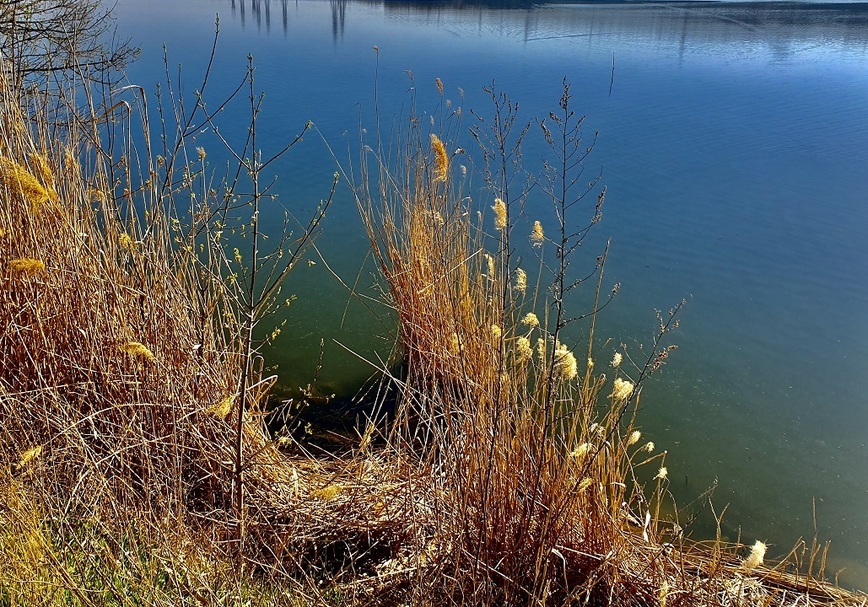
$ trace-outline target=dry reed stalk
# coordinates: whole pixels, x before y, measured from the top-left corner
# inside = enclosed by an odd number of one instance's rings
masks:
[[[242,357],[237,299],[227,273],[215,226],[202,227],[205,238],[179,238],[173,200],[155,185],[161,179],[174,184],[168,161],[158,159],[141,170],[152,186],[136,188],[128,152],[123,163],[104,162],[113,150],[88,147],[97,139],[79,138],[74,124],[63,140],[43,138],[49,130],[26,122],[9,90],[0,86],[4,112],[0,133],[0,151],[8,177],[0,186],[0,469],[0,528],[46,531],[39,544],[51,562],[20,558],[21,569],[0,571],[0,604],[9,590],[17,601],[42,596],[50,586],[63,596],[81,594],[80,604],[88,605],[93,583],[121,598],[125,590],[112,587],[120,578],[148,579],[149,567],[168,567],[176,594],[134,585],[133,594],[159,605],[189,598],[188,580],[202,573],[196,563],[209,552],[224,573],[233,563],[226,554],[234,525],[232,463],[237,434],[227,418],[232,411],[242,413],[237,387]],[[261,418],[247,411],[242,418],[246,518],[252,531],[243,555],[257,566],[211,579],[203,591],[215,601],[234,583],[256,585],[250,570],[264,572],[296,590],[310,568],[331,563],[332,548],[351,542],[363,553],[373,537],[403,538],[403,526],[382,512],[402,513],[387,468],[369,463],[352,479],[328,480],[348,472],[343,462],[321,474],[292,463],[264,433]],[[0,558],[13,557],[33,543],[27,533],[0,534]],[[246,400],[259,401],[271,383],[252,376]],[[160,557],[133,564],[108,558],[137,550]],[[43,191],[52,193],[50,212],[33,213],[33,200],[45,198]],[[30,501],[12,501],[19,489]],[[38,158],[26,150],[51,150]],[[90,542],[110,550],[90,550]],[[198,256],[200,242],[209,248]]]
[[[199,312],[203,296],[190,288],[197,283],[198,270],[182,252],[172,248],[167,222],[133,244],[114,235],[140,232],[133,226],[120,223],[122,201],[103,194],[94,213],[92,191],[109,192],[107,167],[93,149],[82,145],[74,126],[62,141],[38,139],[48,131],[38,123],[31,129],[17,106],[18,100],[0,79],[4,116],[0,129],[0,251],[0,324],[0,464],[24,470],[22,451],[41,445],[40,468],[47,474],[30,478],[48,503],[73,516],[108,509],[156,516],[198,504],[209,509],[224,503],[228,495],[225,447],[230,444],[231,428],[220,419],[205,414],[209,403],[218,402],[233,390],[238,370],[229,328],[220,316]],[[213,308],[229,308],[218,286],[203,294]],[[91,158],[91,174],[82,173],[81,158]],[[266,443],[262,433],[250,446],[252,453]]]

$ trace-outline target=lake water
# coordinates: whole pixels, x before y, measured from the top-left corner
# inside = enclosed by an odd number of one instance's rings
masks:
[[[183,65],[188,94],[195,89],[212,43],[215,15],[220,14],[220,40],[209,95],[215,102],[243,76],[248,52],[255,57],[257,87],[267,94],[259,141],[265,149],[278,150],[309,118],[336,150],[358,139],[359,120],[371,130],[377,44],[380,110],[387,124],[404,112],[414,85],[420,111],[434,111],[439,100],[433,79],[440,77],[453,104],[488,112],[482,86],[493,81],[520,103],[526,120],[556,108],[563,77],[572,81],[576,108],[587,117],[586,135],[601,134],[588,170],[602,170],[609,194],[597,238],[613,238],[606,280],[623,284],[616,302],[604,312],[601,332],[632,349],[651,340],[655,312],[688,298],[672,361],[646,385],[639,422],[646,436],[666,450],[673,493],[684,506],[717,480],[714,502],[719,513],[728,504],[723,529],[728,538],[768,540],[771,555],[785,555],[799,537],[832,540],[830,572],[841,570],[841,583],[868,589],[868,139],[868,4],[773,4],[536,4],[517,2],[377,2],[333,0],[120,0],[116,10],[120,36],[144,48],[140,61],[130,68],[130,79],[152,91],[162,76],[162,43],[168,46],[170,66]],[[390,324],[354,302],[317,257],[317,266],[299,268],[289,281],[298,298],[270,359],[278,364],[283,384],[302,386],[313,379],[321,340],[325,340],[319,390],[351,395],[372,371],[336,342],[367,356],[389,353]],[[276,167],[280,197],[269,212],[280,218],[284,206],[303,218],[328,191],[335,167],[318,136],[311,136]],[[345,188],[330,212],[320,244],[325,261],[350,284],[361,269],[367,244],[354,206]],[[240,110],[220,119],[228,137],[243,135],[244,117]],[[541,143],[533,139],[524,150],[530,169],[537,168]],[[707,516],[693,531],[695,538],[709,532]],[[358,284],[367,290],[372,280],[365,269]],[[220,159],[219,149],[209,148],[209,158]]]

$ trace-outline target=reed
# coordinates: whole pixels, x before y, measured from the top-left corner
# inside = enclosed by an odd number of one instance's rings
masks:
[[[182,131],[170,152],[153,156],[149,141],[140,155],[130,134],[136,120],[148,121],[130,110],[134,104],[113,100],[97,102],[90,91],[78,92],[90,105],[62,128],[52,130],[39,115],[30,117],[0,63],[0,101],[4,109],[0,129],[0,529],[0,605],[43,604],[180,604],[200,595],[217,604],[231,591],[239,602],[255,596],[254,604],[270,604],[289,591],[295,596],[298,583],[282,589],[268,583],[268,577],[253,578],[245,560],[230,549],[240,516],[232,506],[239,490],[233,461],[240,436],[247,493],[261,496],[289,472],[256,411],[269,382],[251,370],[243,404],[238,391],[245,355],[240,307],[225,275],[226,245],[216,236],[215,218],[182,236],[183,203],[215,198],[203,176],[203,153],[186,154],[190,138]],[[265,516],[253,503],[243,514],[263,527]],[[254,542],[248,555],[255,561],[265,549]],[[231,412],[243,413],[241,427],[232,424]],[[283,571],[280,561],[270,570]]]
[[[396,410],[384,424],[386,451],[415,471],[403,487],[417,504],[407,525],[415,539],[415,558],[408,558],[404,595],[411,604],[534,605],[702,605],[793,604],[801,600],[842,601],[844,594],[813,594],[819,586],[782,583],[785,566],[763,567],[765,545],[758,541],[745,558],[719,540],[709,549],[687,540],[669,493],[665,452],[642,440],[636,421],[644,380],[664,363],[674,347],[666,343],[681,304],[663,316],[650,352],[640,361],[625,350],[607,351],[612,361],[604,368],[593,360],[604,343],[595,336],[595,318],[618,291],[603,286],[607,245],[582,279],[574,279],[573,255],[602,215],[606,188],[581,174],[594,143],[582,141],[582,120],[574,111],[568,83],[556,111],[538,124],[553,156],[544,166],[539,186],[550,197],[553,219],[525,217],[526,188],[515,190],[524,169],[515,161],[531,125],[518,122],[517,105],[491,87],[494,119],[476,118],[469,132],[481,148],[483,193],[471,198],[462,149],[448,135],[460,131],[460,109],[430,122],[443,130],[427,134],[414,116],[392,152],[378,141],[373,170],[368,168],[369,152],[362,157],[361,181],[353,183],[357,203],[381,272],[386,299],[399,321],[396,352],[400,373],[386,375],[398,397]],[[537,255],[537,283],[531,286],[517,251],[516,238]],[[590,290],[591,312],[576,316],[568,310],[580,287]],[[584,318],[587,342],[571,342],[571,323]],[[555,225],[548,235],[542,223]]]

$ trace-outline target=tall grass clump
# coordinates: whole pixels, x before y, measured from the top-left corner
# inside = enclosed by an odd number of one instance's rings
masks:
[[[437,524],[427,548],[439,555],[437,575],[454,581],[442,589],[451,600],[473,604],[532,604],[538,601],[602,600],[619,583],[639,600],[659,584],[661,565],[650,557],[652,549],[631,540],[636,531],[656,540],[660,529],[642,522],[649,507],[640,483],[633,477],[635,463],[663,462],[632,426],[643,370],[631,378],[619,362],[609,371],[614,383],[595,371],[593,341],[580,350],[567,341],[567,262],[582,235],[572,235],[572,207],[590,193],[595,184],[573,193],[584,153],[567,87],[555,127],[564,145],[551,149],[568,167],[568,173],[551,173],[548,185],[559,223],[553,236],[546,235],[539,221],[521,221],[519,208],[527,192],[513,192],[521,143],[530,126],[517,123],[517,107],[502,94],[491,89],[495,117],[490,122],[477,117],[470,130],[486,161],[482,171],[487,187],[481,205],[467,196],[466,168],[451,166],[454,158],[439,135],[410,132],[411,152],[397,171],[380,163],[375,180],[381,190],[357,189],[360,207],[399,322],[400,357],[405,371],[399,379],[400,396],[389,444],[408,458],[419,457],[430,473]],[[534,266],[521,267],[513,240],[520,238],[538,257]],[[591,289],[602,290],[603,261],[592,269]],[[649,563],[639,574],[621,566],[635,560]],[[601,192],[591,208],[598,215],[604,199]],[[528,270],[540,278],[538,284],[528,284]],[[554,247],[553,263],[544,257]]]
[[[757,580],[771,576],[754,550],[742,560],[718,539],[710,551],[688,541],[669,493],[665,452],[643,438],[635,420],[645,379],[664,364],[674,347],[666,342],[682,304],[661,315],[654,342],[641,358],[622,347],[613,349],[595,334],[597,314],[615,297],[619,286],[605,284],[606,242],[588,264],[577,256],[602,216],[606,191],[597,175],[584,175],[597,136],[586,139],[566,81],[557,109],[544,120],[522,123],[515,103],[491,86],[492,115],[473,114],[468,132],[477,150],[470,155],[450,139],[462,131],[460,107],[428,122],[413,116],[391,147],[380,141],[363,147],[360,178],[352,185],[383,281],[384,298],[398,319],[397,358],[400,372],[386,375],[398,401],[384,427],[387,452],[416,471],[405,487],[416,503],[408,528],[416,549],[400,561],[409,571],[405,593],[413,604],[531,605],[650,605],[787,604],[796,597],[771,591]],[[536,176],[528,176],[521,159],[522,142],[529,136],[541,136],[549,155]],[[546,206],[529,202],[534,186],[550,204],[544,216],[528,214]],[[482,189],[472,187],[468,164],[483,181]],[[577,340],[579,321],[586,338]]]
[[[218,490],[223,473],[218,457],[200,457],[214,450],[227,428],[206,413],[207,407],[233,393],[238,361],[229,352],[226,333],[218,323],[204,320],[190,296],[191,271],[155,228],[146,236],[135,221],[122,222],[114,191],[102,166],[87,176],[80,163],[92,150],[83,149],[72,132],[67,140],[43,140],[29,128],[14,99],[6,98],[0,145],[0,167],[3,201],[0,211],[0,244],[3,284],[0,293],[0,318],[4,319],[0,347],[0,410],[3,421],[3,461],[13,464],[22,459],[21,447],[41,449],[28,465],[51,466],[56,493],[85,507],[98,504],[107,491],[150,511],[173,511],[193,492],[205,495]]]
[[[282,260],[263,285],[233,258],[233,246],[221,231],[246,230],[243,213],[258,204],[233,193],[256,179],[239,169],[240,178],[215,185],[208,174],[205,149],[195,147],[192,135],[211,119],[201,98],[187,110],[171,88],[159,107],[161,132],[151,133],[144,91],[133,86],[101,99],[93,91],[71,88],[53,99],[77,101],[62,110],[68,121],[54,124],[38,109],[45,100],[22,101],[1,66],[0,93],[4,110],[0,126],[0,528],[0,604],[128,604],[130,595],[172,605],[188,594],[191,576],[201,581],[192,594],[223,601],[230,591],[240,601],[261,586],[251,578],[249,562],[261,562],[281,542],[268,523],[281,481],[299,480],[264,430],[260,406],[274,378],[265,378],[251,328],[274,297],[289,268]],[[290,263],[315,235],[314,222],[287,245]],[[279,575],[285,571],[283,561],[275,558],[265,569]],[[256,532],[248,547],[241,542],[248,520]],[[253,262],[271,271],[265,252]],[[238,153],[249,158],[257,155],[246,147]]]

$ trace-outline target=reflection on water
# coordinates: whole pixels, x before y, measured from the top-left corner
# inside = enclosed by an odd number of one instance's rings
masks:
[[[337,41],[345,32],[348,6],[352,4],[367,5],[383,11],[387,18],[437,21],[439,25],[473,23],[480,27],[496,27],[503,33],[530,42],[567,38],[613,37],[620,41],[634,39],[655,40],[660,44],[677,44],[683,53],[691,46],[700,47],[724,44],[766,44],[779,60],[807,48],[840,44],[865,48],[868,43],[868,3],[810,3],[780,2],[776,3],[742,2],[735,3],[703,1],[630,3],[616,2],[593,3],[517,0],[329,0],[333,39]],[[231,14],[245,25],[251,17],[260,31],[264,21],[266,31],[270,31],[272,10],[280,12],[283,33],[289,33],[289,5],[297,5],[299,0],[231,0]]]
[[[339,37],[342,37],[344,30],[347,4],[348,0],[329,0],[332,19],[332,30],[335,41],[337,41]]]
[[[239,19],[243,27],[248,24],[248,14],[256,21],[257,31],[261,31],[263,22],[265,26],[265,31],[270,33],[272,25],[272,0],[230,0],[231,6],[231,15],[235,18]],[[345,24],[347,4],[349,0],[329,0],[331,14],[333,39],[337,41],[343,35]],[[298,0],[274,0],[275,10],[279,9],[283,34],[289,34],[289,3],[294,4],[297,8]]]

